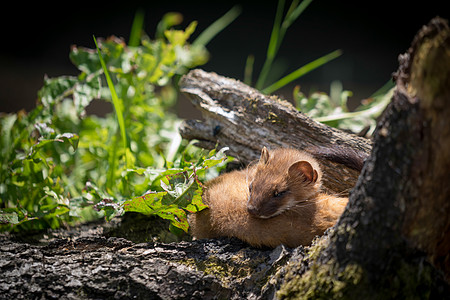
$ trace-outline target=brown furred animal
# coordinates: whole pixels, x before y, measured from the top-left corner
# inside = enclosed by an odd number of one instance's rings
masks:
[[[264,246],[275,247],[281,244],[291,247],[302,245],[309,245],[314,237],[322,234],[328,228],[334,225],[345,207],[348,199],[328,195],[320,192],[322,173],[318,163],[312,156],[305,152],[293,149],[277,149],[270,152],[263,147],[260,160],[256,164],[245,169],[224,174],[208,182],[203,197],[203,202],[210,207],[189,217],[192,235],[196,238],[236,237],[254,246]]]

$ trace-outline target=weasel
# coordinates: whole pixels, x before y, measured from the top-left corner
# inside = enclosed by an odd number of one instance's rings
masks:
[[[196,238],[236,237],[254,246],[264,246],[275,247],[281,244],[291,247],[296,247],[300,245],[309,245],[316,235],[321,235],[328,228],[334,225],[347,204],[348,199],[325,194],[321,192],[321,182],[322,174],[319,164],[316,159],[304,151],[280,148],[270,152],[264,147],[258,162],[245,169],[224,174],[206,183],[206,189],[203,196],[203,201],[210,207],[190,216],[189,220],[192,235]]]

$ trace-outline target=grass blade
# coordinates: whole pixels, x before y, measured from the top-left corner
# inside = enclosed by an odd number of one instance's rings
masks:
[[[340,120],[347,119],[364,116],[368,117],[372,116],[376,118],[382,113],[391,100],[392,95],[394,90],[392,89],[387,92],[378,102],[378,103],[369,108],[363,110],[351,112],[347,112],[339,114],[327,116],[322,117],[314,118],[315,121],[323,123]]]
[[[108,86],[110,91],[113,104],[116,114],[121,134],[123,147],[126,154],[128,149],[127,141],[125,124],[122,109],[122,105],[121,101],[118,97],[116,92],[114,86],[104,60],[99,47],[96,40],[95,36],[93,36],[102,68],[105,74]],[[127,168],[132,168],[128,164],[127,155],[125,155],[126,162]]]
[[[288,12],[288,13],[282,25],[283,28],[287,29],[303,12],[309,5],[312,1],[313,0],[304,0],[294,9],[290,10],[291,13]]]
[[[140,9],[136,11],[136,13],[133,22],[130,34],[130,36],[128,44],[130,46],[135,47],[139,46],[141,38],[141,34],[143,29],[144,19],[144,10]]]
[[[296,3],[299,1],[293,1],[286,15],[285,19],[282,24],[280,30],[280,35],[279,42],[277,46],[277,51],[281,44],[282,39],[283,40],[287,30],[292,24],[303,12],[309,5],[312,1],[313,0],[304,0],[300,4]]]
[[[266,94],[270,94],[302,76],[306,74],[328,62],[338,57],[342,54],[342,50],[336,50],[315,60],[303,66],[282,78],[268,87],[267,87],[261,91]]]
[[[252,78],[253,74],[254,60],[255,60],[254,55],[249,55],[247,58],[244,71],[244,83],[250,86],[252,85]]]
[[[224,15],[213,23],[198,36],[192,44],[194,46],[201,45],[205,46],[220,32],[235,20],[243,10],[239,5],[233,7]]]
[[[281,21],[284,8],[284,0],[279,0],[273,28],[270,39],[265,62],[262,69],[255,86],[257,89],[261,90],[265,82],[272,65],[274,59],[279,46],[278,45],[282,42],[279,42],[279,34],[281,25]]]

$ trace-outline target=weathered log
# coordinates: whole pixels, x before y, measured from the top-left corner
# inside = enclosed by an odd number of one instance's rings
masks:
[[[180,129],[183,138],[197,140],[199,146],[210,149],[216,146],[230,148],[229,155],[236,157],[245,165],[259,157],[261,149],[265,146],[269,148],[286,147],[291,147],[308,151],[319,148],[345,147],[363,153],[369,153],[372,145],[370,140],[345,132],[314,121],[298,111],[293,105],[274,96],[268,96],[236,80],[199,70],[193,70],[180,80],[180,89],[202,113],[204,121],[190,120],[183,123]],[[354,186],[360,172],[347,166],[325,159],[320,159],[324,174],[324,186],[333,193],[346,193]]]
[[[44,246],[14,241],[8,236],[0,236],[0,299],[244,299],[273,298],[277,286],[269,281],[279,269],[291,258],[302,260],[302,247],[294,251],[283,246],[273,249],[258,249],[252,248],[236,239],[225,239],[205,241],[183,242],[170,244],[156,243],[134,243],[126,239],[114,237],[105,237],[106,230],[101,226],[83,226],[84,231],[57,231],[56,236],[76,234],[71,238],[58,238]]]

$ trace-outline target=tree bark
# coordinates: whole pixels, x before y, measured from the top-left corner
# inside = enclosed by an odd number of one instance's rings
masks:
[[[32,245],[0,237],[0,299],[234,299],[271,298],[275,292],[275,286],[267,281],[293,256],[293,251],[282,246],[275,249],[262,250],[249,247],[240,241],[227,239],[206,241],[182,242],[170,244],[156,243],[134,243],[126,239],[114,237],[108,238],[99,234],[92,234],[88,236],[71,239],[57,239],[45,246]],[[301,253],[297,251],[295,257],[301,260]],[[90,227],[94,232],[99,228]]]
[[[172,243],[151,242],[139,243],[112,236],[103,227],[96,225],[84,227],[74,233],[70,230],[50,231],[43,246],[17,240],[17,235],[0,234],[0,299],[96,299],[100,298],[143,299],[275,299],[299,298],[324,299],[397,299],[448,298],[450,275],[450,188],[448,182],[450,171],[450,32],[446,21],[435,18],[419,32],[408,52],[400,57],[400,66],[396,76],[397,90],[381,119],[374,137],[373,150],[349,198],[349,204],[336,225],[310,247],[291,249],[281,246],[274,249],[255,249],[235,239],[204,240]],[[196,70],[182,80],[182,89],[204,113],[205,121],[187,121],[182,130],[184,136],[198,139],[201,145],[212,147],[217,143],[231,148],[230,154],[236,155],[245,163],[257,158],[261,146],[288,146],[306,149],[312,146],[326,146],[338,144],[369,152],[372,144],[366,140],[314,122],[298,112],[289,104],[274,97],[267,97],[239,82]],[[322,161],[325,173],[334,168]],[[343,175],[329,175],[342,183]],[[330,189],[339,188],[329,184]]]
[[[448,282],[450,274],[450,190],[449,186],[450,168],[450,31],[446,21],[436,17],[417,35],[409,51],[400,57],[400,67],[396,77],[397,89],[379,124],[374,139],[373,151],[363,170],[359,181],[349,198],[349,204],[329,238],[314,250],[319,253],[306,272],[300,263],[291,265],[279,294],[280,298],[314,298],[319,296],[327,298],[345,297],[362,299],[413,298],[448,298]]]

